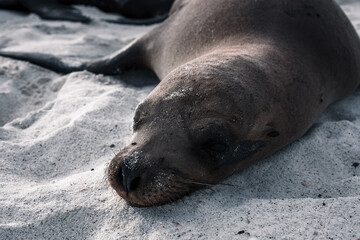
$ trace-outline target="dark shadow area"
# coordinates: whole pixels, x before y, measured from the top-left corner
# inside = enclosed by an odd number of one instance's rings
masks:
[[[157,85],[160,81],[159,79],[154,72],[148,69],[130,69],[125,72],[119,76],[116,76],[116,79],[128,85],[133,87],[138,88]]]
[[[39,222],[31,222],[14,226],[4,226],[0,227],[0,235],[6,239],[61,239],[61,236],[66,236],[66,239],[85,239],[90,236],[96,230],[100,220],[98,216],[102,216],[99,212],[92,208],[78,207],[77,208],[63,212],[52,213]]]
[[[15,15],[23,17],[28,16],[28,15],[31,14],[24,9],[20,9],[8,8],[2,7],[0,4],[0,9],[8,12]]]

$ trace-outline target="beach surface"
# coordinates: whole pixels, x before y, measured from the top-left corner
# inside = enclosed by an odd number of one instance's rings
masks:
[[[97,75],[84,71],[61,75],[25,62],[0,57],[0,239],[208,239],[332,239],[357,240],[360,236],[360,88],[348,97],[330,106],[308,132],[301,138],[275,154],[224,181],[227,185],[218,185],[211,188],[198,191],[171,204],[147,208],[138,208],[130,206],[109,187],[104,174],[107,165],[116,152],[127,144],[132,134],[131,126],[135,108],[156,86],[156,79],[145,72],[131,71],[125,75],[113,77]],[[103,13],[92,7],[77,6],[87,15],[96,20],[89,24],[41,20],[36,14],[20,14],[15,12],[0,10],[0,50],[50,53],[70,62],[81,62],[106,55],[119,49],[134,39],[151,30],[155,26],[133,26],[119,25],[103,22],[102,18],[115,19],[116,15]],[[360,35],[360,1],[339,1],[342,7]]]

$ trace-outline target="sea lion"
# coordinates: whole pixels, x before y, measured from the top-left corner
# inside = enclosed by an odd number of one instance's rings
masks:
[[[133,124],[134,133],[130,144],[118,153],[110,162],[107,172],[109,182],[119,195],[132,205],[147,206],[162,204],[175,200],[194,190],[217,183],[248,166],[266,157],[302,136],[328,105],[354,91],[360,83],[360,42],[357,33],[338,5],[331,0],[241,0],[176,0],[167,20],[117,53],[99,60],[77,66],[69,66],[50,55],[0,52],[1,55],[29,61],[62,73],[85,69],[95,73],[118,74],[130,66],[150,68],[162,80],[146,99],[137,107]]]
[[[106,21],[115,23],[126,24],[144,25],[156,23],[163,21],[167,16],[171,6],[174,0],[157,0],[153,1],[149,0],[107,0],[103,1],[97,0],[49,0],[45,1],[37,0],[0,0],[0,8],[25,11],[32,12],[38,14],[41,18],[51,20],[62,20],[86,23],[92,22],[90,18],[82,14],[81,11],[69,5],[76,4],[95,6],[100,9],[106,12],[111,12],[123,15],[116,20],[104,20]]]

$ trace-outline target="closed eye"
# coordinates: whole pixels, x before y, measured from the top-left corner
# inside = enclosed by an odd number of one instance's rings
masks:
[[[219,141],[211,141],[202,145],[202,149],[213,155],[214,154],[219,154],[224,153],[227,149],[228,148],[227,144]]]

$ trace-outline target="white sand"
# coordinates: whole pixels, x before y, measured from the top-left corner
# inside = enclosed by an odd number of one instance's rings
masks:
[[[331,106],[308,133],[302,138],[276,154],[225,181],[238,186],[233,187],[221,185],[197,192],[174,203],[163,206],[150,208],[135,208],[128,205],[108,187],[104,178],[104,169],[114,153],[123,147],[131,136],[131,125],[135,107],[153,88],[155,84],[145,87],[137,87],[120,81],[130,82],[150,78],[134,73],[115,78],[83,72],[78,72],[62,76],[24,62],[0,58],[0,239],[260,239],[360,239],[360,166],[356,168],[352,164],[360,162],[360,89],[345,99]],[[43,21],[35,15],[22,15],[0,10],[0,47],[7,50],[52,53],[70,61],[79,61],[105,55],[123,46],[134,38],[150,30],[153,27],[126,26],[110,24],[97,21],[89,25],[75,23]],[[360,1],[342,1],[342,6],[360,34]],[[91,7],[81,7],[88,15],[98,18],[115,16],[105,15]]]

